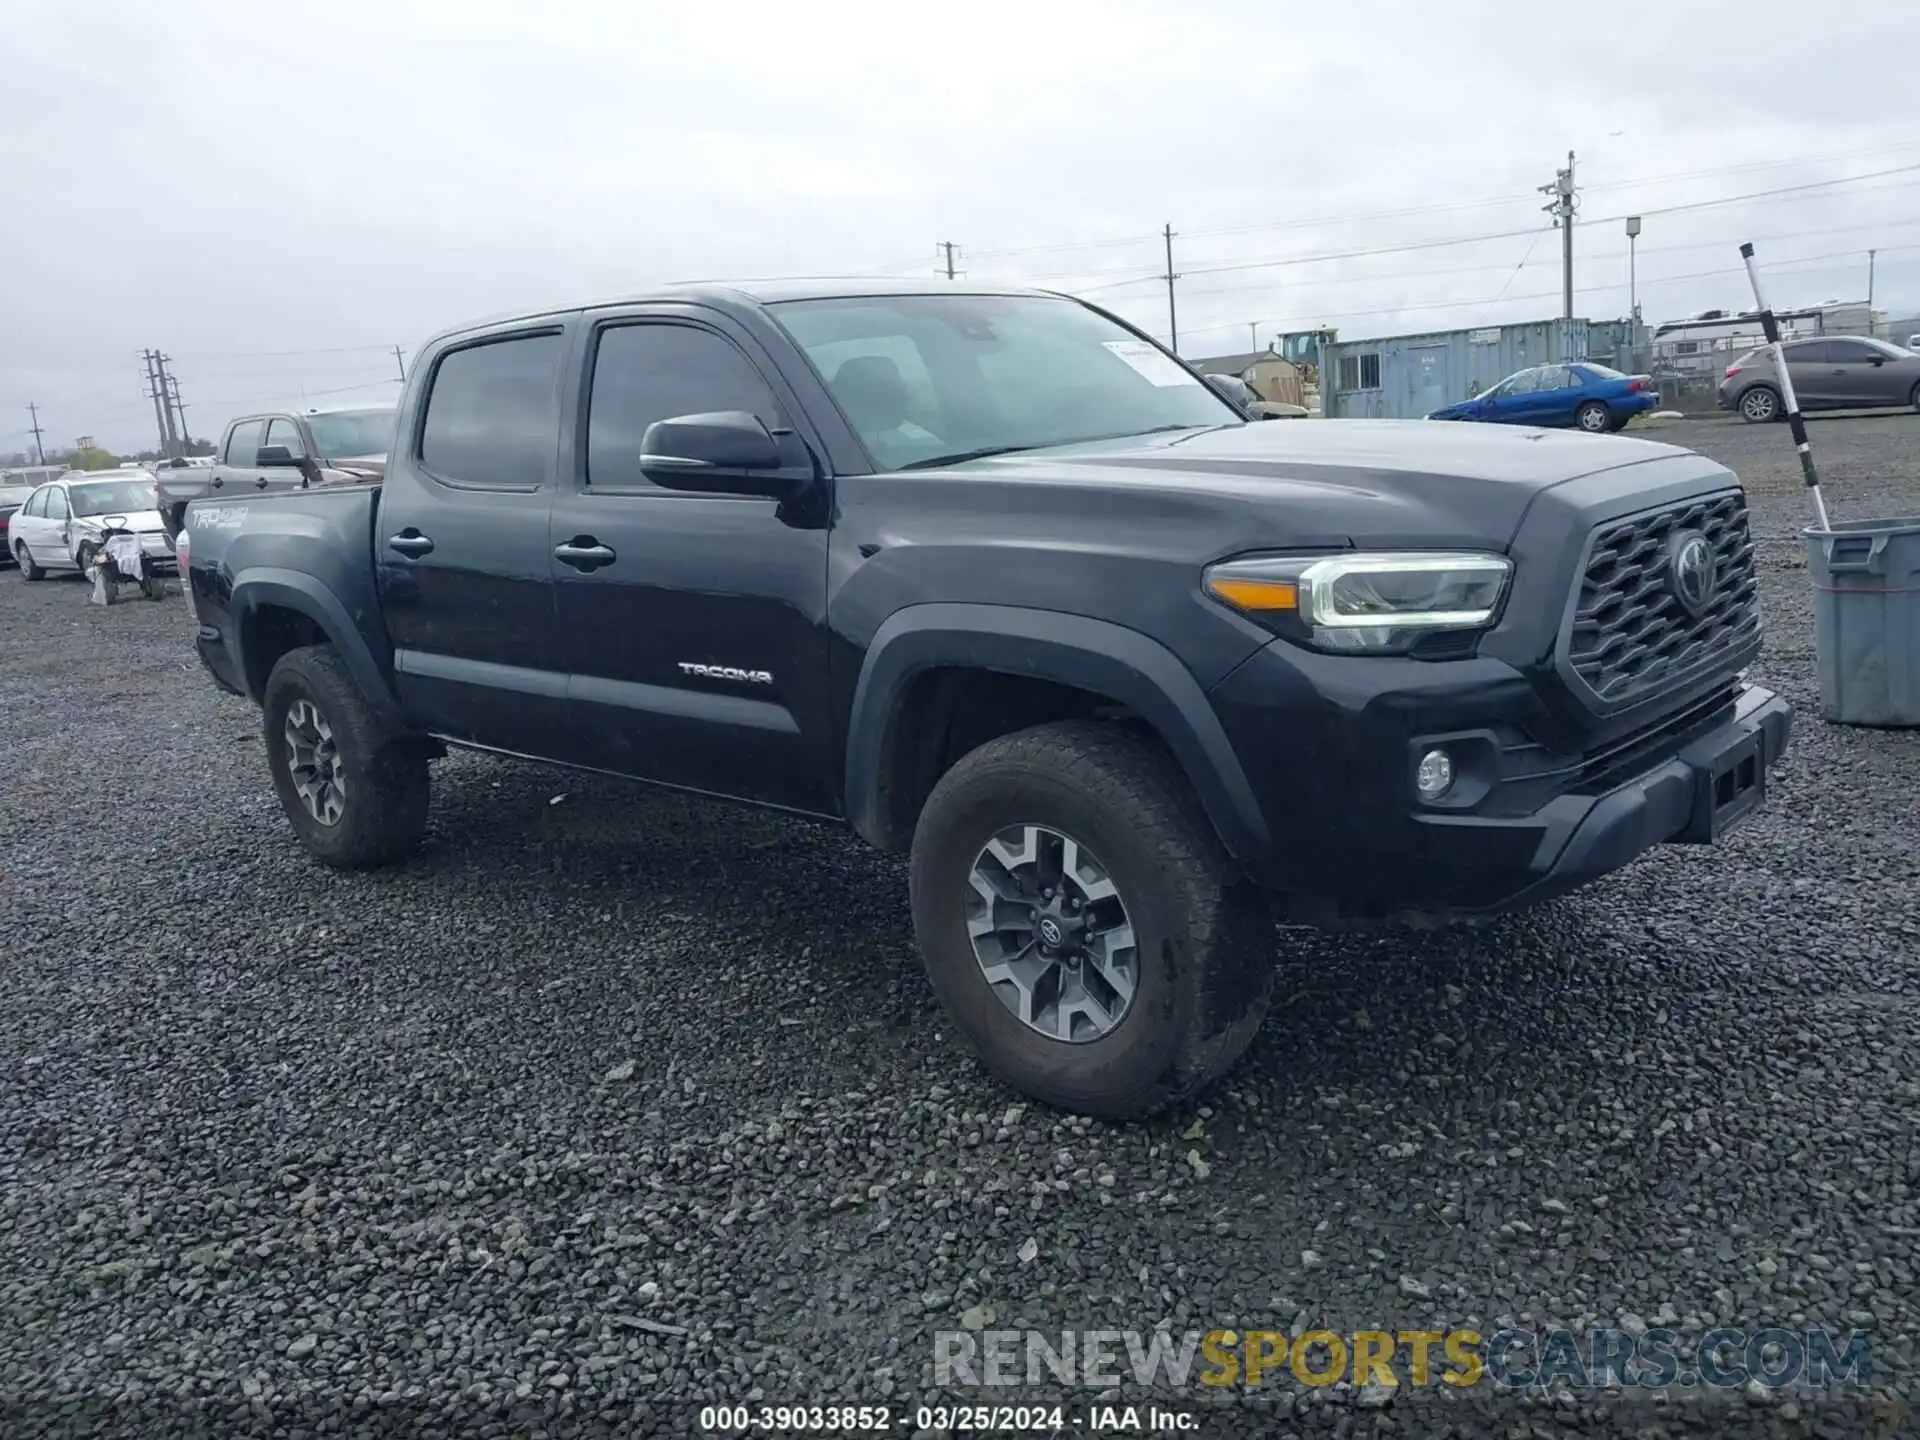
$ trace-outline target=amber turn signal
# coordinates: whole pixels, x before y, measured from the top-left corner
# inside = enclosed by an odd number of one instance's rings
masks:
[[[1252,612],[1293,611],[1297,609],[1298,598],[1296,585],[1290,581],[1255,579],[1219,574],[1207,576],[1206,584],[1211,594],[1241,610]]]

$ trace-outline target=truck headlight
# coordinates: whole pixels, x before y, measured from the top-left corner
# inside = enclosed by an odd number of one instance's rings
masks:
[[[1221,562],[1204,572],[1207,592],[1285,636],[1327,650],[1377,654],[1403,651],[1434,632],[1482,630],[1494,623],[1511,575],[1511,562],[1502,556],[1475,553],[1353,552],[1313,557],[1257,557]]]

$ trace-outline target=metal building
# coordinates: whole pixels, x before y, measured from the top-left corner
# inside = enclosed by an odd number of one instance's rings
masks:
[[[1589,322],[1583,319],[1544,321],[1333,343],[1321,346],[1320,371],[1323,414],[1330,418],[1420,418],[1437,409],[1474,396],[1514,372],[1537,365],[1589,358]]]

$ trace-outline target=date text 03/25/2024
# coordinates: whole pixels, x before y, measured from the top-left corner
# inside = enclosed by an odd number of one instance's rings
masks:
[[[930,1430],[945,1434],[1014,1433],[1057,1435],[1068,1433],[1166,1433],[1198,1432],[1199,1420],[1193,1413],[1148,1406],[1095,1405],[1082,1410],[1060,1406],[921,1406],[911,1409],[886,1406],[842,1406],[723,1405],[703,1407],[698,1418],[700,1432],[712,1435],[787,1434],[810,1433],[864,1436]]]

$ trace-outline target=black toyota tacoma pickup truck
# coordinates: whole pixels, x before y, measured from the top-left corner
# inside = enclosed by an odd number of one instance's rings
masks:
[[[1710,843],[1755,807],[1789,736],[1789,707],[1742,677],[1762,645],[1745,497],[1733,473],[1689,451],[1625,438],[1414,422],[1255,423],[1124,320],[1065,296],[892,283],[675,290],[638,302],[544,313],[441,335],[422,350],[402,398],[384,483],[193,502],[180,543],[202,658],[219,684],[262,705],[271,778],[295,831],[315,858],[338,867],[394,861],[423,838],[432,756],[459,744],[845,822],[876,847],[910,852],[911,915],[933,988],[983,1061],[1023,1091],[1070,1110],[1126,1116],[1193,1093],[1228,1068],[1257,1028],[1273,990],[1275,895],[1299,914],[1487,913],[1529,904],[1606,874],[1660,842]]]

